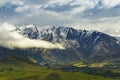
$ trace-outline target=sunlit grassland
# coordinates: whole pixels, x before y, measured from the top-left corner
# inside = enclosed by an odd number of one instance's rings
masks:
[[[60,79],[58,79],[58,78],[59,77],[55,76],[51,76],[55,78],[56,77],[56,79],[53,80],[57,80],[112,80],[108,78],[104,78],[100,76],[91,75],[83,73],[78,71],[77,73],[77,71],[75,72],[70,71],[66,72],[68,71],[63,71],[56,69],[52,69],[45,67],[41,67],[37,65],[32,64],[28,62],[27,62],[24,60],[16,59],[17,58],[13,59],[9,59],[9,61],[7,60],[2,62],[1,60],[0,65],[0,80],[48,80],[47,77],[50,78],[47,76],[53,73],[58,74],[56,75],[60,75],[59,76]],[[53,79],[48,79],[51,80]]]

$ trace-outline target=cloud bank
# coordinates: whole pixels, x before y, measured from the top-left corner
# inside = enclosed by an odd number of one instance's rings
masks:
[[[23,49],[30,48],[39,48],[54,49],[63,49],[65,48],[61,45],[57,43],[54,44],[46,41],[40,40],[30,39],[25,37],[18,33],[19,32],[17,32],[13,30],[17,28],[16,27],[10,24],[4,23],[2,24],[0,24],[1,29],[0,30],[0,46],[12,49],[19,48]]]
[[[120,32],[118,31],[120,27],[119,22],[120,24],[120,0],[11,0],[1,0],[0,3],[0,23],[7,22],[17,25],[25,24],[26,25],[31,24],[44,25],[57,26],[64,25],[68,25],[70,26],[75,25],[72,27],[76,28],[76,23],[80,25],[77,25],[77,28],[81,29],[81,27],[87,29],[96,29],[102,32],[104,32],[110,35],[115,36],[120,36]],[[116,23],[117,21],[117,25]],[[100,27],[101,25],[101,29]]]

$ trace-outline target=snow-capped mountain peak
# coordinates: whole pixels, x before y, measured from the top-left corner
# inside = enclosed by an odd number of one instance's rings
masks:
[[[108,58],[108,55],[111,59],[111,56],[119,56],[120,48],[120,44],[118,40],[113,37],[103,33],[97,31],[91,30],[78,30],[70,27],[58,26],[39,26],[31,24],[31,25],[24,26],[20,27],[16,27],[18,28],[14,30],[15,32],[15,30],[24,36],[25,36],[31,39],[36,39],[45,40],[54,43],[58,43],[65,47],[65,50],[61,50],[55,49],[51,50],[45,49],[40,49],[34,48],[25,50],[25,55],[29,56],[34,59],[39,63],[43,61],[45,63],[59,63],[63,62],[64,63],[72,61],[92,59],[92,60],[96,60],[96,58],[102,61]]]

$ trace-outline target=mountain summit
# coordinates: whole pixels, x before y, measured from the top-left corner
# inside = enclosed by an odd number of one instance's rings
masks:
[[[16,31],[24,36],[29,38],[32,39],[43,40],[48,41],[54,43],[58,43],[65,47],[65,50],[53,49],[43,49],[33,48],[22,50],[24,52],[20,53],[27,57],[28,58],[35,61],[37,63],[43,64],[47,63],[54,64],[63,64],[78,61],[87,61],[91,60],[92,61],[99,62],[109,60],[109,61],[112,60],[118,59],[120,56],[119,51],[120,53],[120,45],[119,41],[115,38],[103,33],[97,31],[91,30],[92,31],[86,30],[78,30],[70,27],[58,26],[60,27],[52,26],[44,26],[42,27],[34,25],[30,25],[23,27],[19,27],[15,30],[13,31]],[[10,54],[9,55],[10,57]]]
[[[39,62],[45,61],[49,63],[49,62],[53,63],[64,63],[72,61],[84,60],[88,59],[92,59],[100,61],[103,60],[110,59],[111,57],[118,56],[120,51],[120,44],[119,44],[117,39],[108,35],[97,31],[91,30],[92,31],[86,30],[78,30],[70,27],[58,26],[60,27],[50,26],[44,26],[42,27],[34,25],[29,25],[23,28],[19,29],[20,34],[21,34],[31,39],[36,39],[45,40],[54,43],[59,43],[65,47],[67,49],[63,50],[53,49],[54,50],[44,49],[45,50],[37,49],[28,49],[27,51],[27,55],[28,55],[34,59]]]

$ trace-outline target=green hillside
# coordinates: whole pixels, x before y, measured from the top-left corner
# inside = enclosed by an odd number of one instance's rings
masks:
[[[57,69],[50,69],[47,67],[41,67],[36,65],[31,62],[24,59],[23,59],[12,57],[13,58],[8,58],[1,60],[0,61],[0,80],[110,80],[112,79],[105,78],[98,76],[91,75],[80,72],[76,72],[68,71],[70,72],[65,71],[61,71]]]

